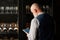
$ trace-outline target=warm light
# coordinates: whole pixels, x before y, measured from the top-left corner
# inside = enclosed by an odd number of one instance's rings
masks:
[[[29,5],[26,5],[26,9],[30,9]]]
[[[8,28],[3,28],[3,30],[6,30]]]
[[[4,9],[3,5],[0,9],[4,10]]]
[[[45,8],[44,4],[43,7],[44,8]]]
[[[4,8],[7,10],[9,10],[9,7]]]

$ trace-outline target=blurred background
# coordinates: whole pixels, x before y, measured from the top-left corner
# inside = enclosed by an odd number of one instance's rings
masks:
[[[19,5],[19,0],[0,0],[0,40],[20,40],[18,39],[19,31],[19,20],[18,22],[19,18],[19,13],[18,9]]]
[[[23,29],[28,28],[26,27],[30,28],[30,23],[32,18],[33,20],[33,16],[31,12],[30,11],[30,7],[32,3],[36,2],[40,4],[44,12],[47,13],[55,19],[55,14],[53,14],[53,0],[0,0],[0,40],[27,40],[27,36],[26,35],[22,30]],[[55,24],[56,24],[56,23],[55,22]]]

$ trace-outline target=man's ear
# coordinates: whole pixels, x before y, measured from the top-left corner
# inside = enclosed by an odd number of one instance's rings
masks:
[[[37,10],[35,8],[34,10],[37,12]]]

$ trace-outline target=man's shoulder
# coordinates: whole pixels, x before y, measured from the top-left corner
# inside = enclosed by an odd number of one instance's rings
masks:
[[[36,17],[31,20],[38,20]]]
[[[37,18],[34,18],[31,20],[31,22],[34,21],[32,22],[39,21]]]

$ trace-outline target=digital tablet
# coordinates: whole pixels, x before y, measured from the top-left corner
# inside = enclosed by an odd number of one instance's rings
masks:
[[[23,29],[23,30],[26,34],[29,33],[29,28],[25,28],[27,29]]]

